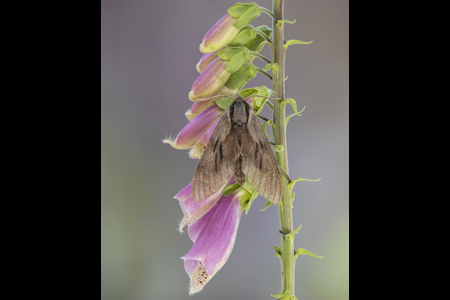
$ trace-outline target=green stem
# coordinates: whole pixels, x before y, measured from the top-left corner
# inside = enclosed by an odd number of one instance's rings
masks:
[[[269,10],[268,9],[261,6],[259,6],[262,12],[263,12],[269,15],[274,19],[277,19],[277,17]]]
[[[271,61],[264,56],[258,53],[259,52],[250,51],[250,54],[254,56],[259,58],[267,63],[271,63]]]
[[[265,39],[272,49],[272,40],[265,34],[260,30],[256,29],[254,30]]]
[[[273,0],[273,13],[277,19],[273,19],[273,44],[272,61],[279,66],[278,72],[273,72],[273,90],[283,98],[285,98],[285,88],[284,84],[285,70],[285,49],[283,49],[284,39],[284,26],[277,26],[277,20],[284,20],[284,0]],[[281,270],[282,278],[281,282],[282,288],[281,293],[288,292],[294,295],[295,270],[294,247],[294,235],[291,235],[287,238],[282,234],[281,243]],[[289,173],[288,165],[286,139],[285,112],[285,103],[282,101],[275,101],[274,106],[273,117],[275,128],[273,133],[274,141],[277,145],[283,145],[283,150],[275,153],[276,160],[279,166]],[[281,203],[279,206],[280,224],[280,230],[288,234],[293,231],[292,208],[291,196],[288,187],[288,179],[282,175],[283,191],[283,195]]]
[[[271,80],[273,80],[273,77],[262,69],[258,67],[255,67],[255,70],[260,73],[264,75],[270,79]]]

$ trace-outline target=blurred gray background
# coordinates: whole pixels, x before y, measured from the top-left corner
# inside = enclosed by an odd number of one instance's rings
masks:
[[[101,179],[102,183],[101,240],[102,300],[188,299],[189,278],[180,259],[193,245],[186,232],[183,236],[177,232],[178,221],[183,217],[178,201],[172,197],[191,181],[198,161],[189,158],[186,150],[176,150],[160,141],[170,135],[174,138],[188,121],[183,114],[191,105],[188,94],[198,74],[195,66],[202,54],[197,50],[204,35],[235,1],[221,0],[103,0],[101,10],[101,112]],[[349,287],[349,168],[349,81],[349,0],[285,0],[285,18],[298,21],[292,25],[286,24],[285,39],[314,40],[313,44],[290,46],[287,51],[286,96],[296,99],[300,109],[306,106],[303,116],[291,118],[287,130],[290,177],[323,178],[318,182],[298,182],[295,187],[294,227],[304,224],[295,240],[296,248],[305,248],[325,258],[319,259],[308,256],[299,256],[296,267],[296,296],[300,299],[349,299]],[[191,299],[275,299],[269,296],[280,292],[280,264],[272,246],[280,244],[278,211],[274,205],[262,213],[266,199],[257,198],[248,214],[242,216],[234,249],[228,261],[200,293],[193,295]],[[272,84],[259,74],[246,87]],[[269,16],[262,14],[251,25],[272,24]],[[271,8],[271,0],[258,0],[259,5]],[[261,53],[270,58],[270,49],[267,45]],[[265,109],[262,114],[269,117],[271,112]],[[262,67],[264,62],[256,60],[255,64]]]

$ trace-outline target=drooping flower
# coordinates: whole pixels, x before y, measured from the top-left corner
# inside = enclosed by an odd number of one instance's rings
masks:
[[[214,61],[209,64],[195,81],[194,81],[191,92],[189,93],[189,97],[191,101],[200,101],[204,99],[208,98],[215,94],[227,81],[231,74],[226,69],[228,62],[220,58],[216,58]]]
[[[197,71],[200,73],[202,73],[211,62],[218,58],[217,53],[220,49],[213,52],[203,54],[199,61],[199,62],[196,66]]]
[[[207,53],[215,51],[227,45],[238,33],[240,29],[238,29],[232,25],[239,19],[236,17],[234,17],[229,14],[227,14],[219,20],[205,35],[200,46],[200,52]]]
[[[168,143],[173,147],[177,149],[188,149],[193,147],[198,140],[211,126],[221,115],[224,111],[216,105],[212,106],[207,108],[194,117],[179,133],[175,141],[168,139],[163,140],[163,143]]]
[[[188,120],[192,120],[194,117],[207,108],[214,105],[215,101],[219,100],[222,96],[227,96],[233,98],[234,98],[237,92],[237,89],[231,90],[233,89],[229,89],[225,84],[223,87],[218,90],[215,94],[208,98],[208,100],[203,100],[195,102],[193,104],[191,108],[185,114],[188,119]]]
[[[247,47],[250,51],[260,52],[264,46],[265,39],[259,34],[264,33],[269,38],[271,37],[272,29],[264,25],[255,28],[250,25],[243,27],[230,43],[229,41],[228,47],[236,47],[243,46]],[[215,51],[203,54],[196,66],[197,72],[202,73],[209,64],[213,61],[219,57],[216,53],[226,48],[222,48]],[[254,56],[251,56],[249,62],[253,62]]]
[[[185,213],[190,207],[192,212],[191,216],[203,214],[202,216],[192,223],[188,222],[189,216],[183,225],[188,224],[188,233],[194,244],[190,251],[183,257],[185,269],[190,277],[190,294],[201,291],[205,285],[227,261],[232,251],[234,245],[242,211],[241,203],[245,201],[251,197],[250,193],[243,188],[237,188],[230,196],[221,195],[220,199],[216,200],[217,195],[212,196],[206,200],[197,203],[195,207],[191,196],[180,202]],[[182,195],[187,195],[188,186],[179,193],[179,198],[183,198]],[[236,181],[233,176],[229,184],[235,183]],[[217,202],[212,205],[213,201]]]
[[[260,15],[262,9],[255,3],[237,3],[229,8],[226,15],[219,20],[205,35],[200,46],[200,52],[207,53],[215,51],[225,46],[233,40],[242,28],[249,24],[252,20]]]

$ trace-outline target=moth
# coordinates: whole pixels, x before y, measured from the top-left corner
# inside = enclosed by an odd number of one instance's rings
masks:
[[[243,186],[247,178],[256,190],[260,194],[269,201],[277,205],[281,202],[282,192],[282,184],[281,175],[270,144],[251,106],[241,97],[237,97],[229,106],[222,116],[210,139],[200,160],[195,173],[192,186],[192,191],[194,202],[202,201],[218,191],[234,174],[237,181]]]

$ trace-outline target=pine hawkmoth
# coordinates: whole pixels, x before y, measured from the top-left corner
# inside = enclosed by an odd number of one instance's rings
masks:
[[[209,141],[197,167],[194,177],[192,187],[193,198],[195,202],[202,201],[216,192],[229,181],[230,177],[234,174],[237,181],[243,186],[247,178],[256,190],[260,194],[269,201],[277,205],[281,202],[282,194],[282,186],[281,175],[270,144],[250,105],[241,97],[237,97],[228,107],[222,116]]]

